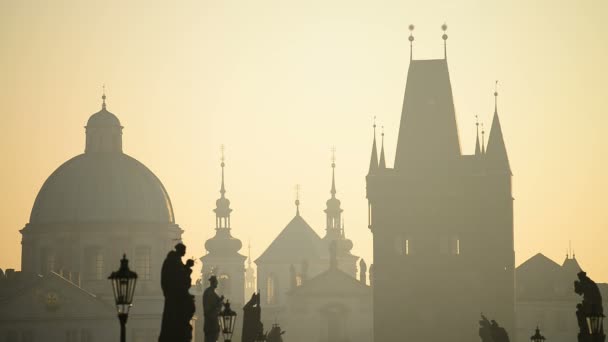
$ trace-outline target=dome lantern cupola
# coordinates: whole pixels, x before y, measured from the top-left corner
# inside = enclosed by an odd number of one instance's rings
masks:
[[[104,91],[102,98],[102,109],[90,117],[85,128],[86,130],[86,142],[85,153],[97,153],[101,152],[110,153],[122,153],[122,132],[123,126],[121,126],[119,119],[112,113],[107,110],[106,105],[106,96]]]

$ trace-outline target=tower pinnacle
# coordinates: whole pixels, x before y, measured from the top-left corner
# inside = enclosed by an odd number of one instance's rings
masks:
[[[444,59],[448,60],[447,59],[447,43],[448,35],[446,34],[447,28],[448,28],[446,23],[444,23],[441,27],[444,33],[442,36],[442,38],[444,42]]]
[[[377,153],[376,136],[376,118],[374,115],[373,128],[373,143],[369,169],[368,174],[373,174],[378,168],[378,157]]]
[[[230,214],[232,210],[230,207],[230,202],[225,196],[226,191],[225,188],[225,178],[224,174],[225,162],[225,157],[224,153],[225,149],[224,145],[221,145],[220,149],[221,153],[220,162],[221,170],[221,183],[220,192],[221,196],[216,202],[216,208],[213,210],[216,214],[216,229],[230,229]]]
[[[475,115],[476,123],[476,138],[475,151],[475,155],[479,155],[481,154],[479,136],[479,124],[478,115]]]
[[[102,109],[106,109],[106,98],[105,89],[105,85],[106,84],[102,85]]]
[[[483,156],[486,152],[485,147],[485,131],[483,122],[481,123],[482,131],[482,140],[481,153]]]
[[[415,27],[413,24],[410,24],[408,28],[409,28],[410,34],[409,38],[408,39],[410,43],[410,61],[412,61],[413,57],[413,42],[414,40],[413,31]]]
[[[379,168],[381,169],[385,169],[386,167],[385,157],[384,148],[384,126],[382,126],[381,131],[381,151],[380,155]]]

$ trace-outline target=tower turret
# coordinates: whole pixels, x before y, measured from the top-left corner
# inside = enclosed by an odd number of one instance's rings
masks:
[[[497,110],[497,101],[498,93],[496,89],[494,93],[495,101],[495,107],[487,149],[488,168],[493,170],[500,171],[511,174],[511,171],[500,122]]]

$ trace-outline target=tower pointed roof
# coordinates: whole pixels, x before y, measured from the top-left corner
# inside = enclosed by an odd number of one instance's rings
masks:
[[[374,117],[373,132],[373,142],[369,169],[368,174],[373,174],[378,168],[378,157],[377,153],[376,134],[376,126],[375,119]]]
[[[508,157],[504,140],[500,122],[497,109],[497,100],[498,92],[494,91],[495,103],[495,107],[487,149],[486,151],[491,168],[503,170],[509,173],[511,172]]]
[[[385,155],[384,150],[384,127],[382,127],[381,138],[381,150],[379,164],[379,168],[382,169],[386,169]]]
[[[410,168],[425,168],[435,166],[437,162],[451,160],[460,156],[460,150],[450,78],[446,58],[436,60],[412,60],[409,66],[403,105],[394,166],[396,170]]]
[[[475,151],[475,155],[480,155],[481,153],[480,145],[479,132],[479,123],[477,119],[477,114],[476,117],[476,136]]]
[[[299,214],[294,216],[292,220],[287,225],[261,255],[255,261],[256,264],[267,262],[277,261],[299,263],[305,260],[313,260],[318,259],[324,255],[322,249],[322,240],[304,219]]]

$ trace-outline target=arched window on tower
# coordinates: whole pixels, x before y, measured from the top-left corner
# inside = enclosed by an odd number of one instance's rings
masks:
[[[136,248],[135,255],[135,269],[137,273],[140,280],[151,280],[151,248],[146,246],[141,246]]]
[[[40,270],[41,274],[46,274],[50,272],[56,271],[56,258],[55,251],[50,248],[43,248],[40,257]]]
[[[229,275],[224,273],[225,274],[221,274],[218,278],[218,287],[220,292],[224,295],[228,297],[231,293],[231,280]]]
[[[297,287],[301,286],[303,283],[303,278],[301,273],[297,273],[299,274],[296,274],[295,280],[296,286]]]
[[[275,286],[276,286],[275,282],[275,278],[274,274],[270,274],[272,275],[269,275],[266,281],[266,292],[267,304],[275,304],[276,302],[275,292],[276,292]]]
[[[398,255],[406,256],[411,254],[411,239],[408,237],[398,237],[394,240],[395,242],[395,250]]]
[[[460,240],[458,236],[454,236],[451,238],[450,245],[450,251],[452,255],[460,255]]]
[[[102,280],[105,278],[104,275],[104,259],[103,255],[100,250],[98,250],[95,256],[95,279],[98,280]]]

